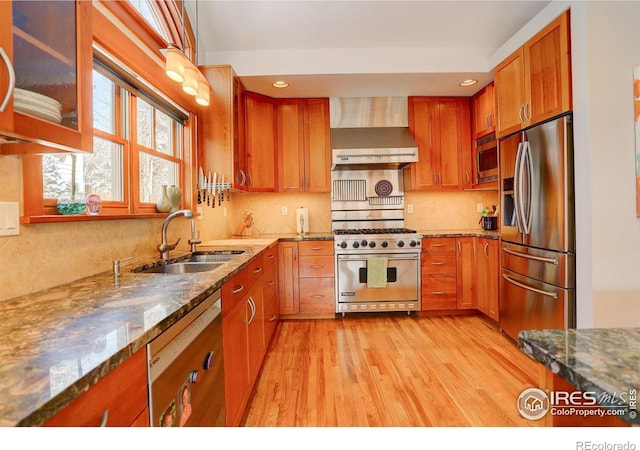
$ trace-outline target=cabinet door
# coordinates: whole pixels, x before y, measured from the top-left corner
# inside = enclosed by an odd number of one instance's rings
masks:
[[[304,171],[305,175],[304,185],[307,192],[331,192],[330,170],[331,164],[330,128],[329,111],[329,98],[319,98],[317,99],[306,99],[304,105],[304,135],[305,167]]]
[[[302,192],[304,189],[305,166],[304,141],[304,125],[303,100],[299,99],[279,99],[277,105],[277,142],[278,164],[278,190],[281,192]]]
[[[409,97],[409,127],[415,139],[418,146],[418,154],[419,162],[411,165],[410,170],[412,188],[416,190],[424,190],[433,189],[437,186],[436,177],[438,169],[438,162],[436,153],[434,149],[434,127],[432,124],[435,119],[433,110],[435,100],[427,97]]]
[[[256,192],[276,192],[276,157],[275,144],[276,140],[275,123],[275,103],[271,98],[258,94],[246,92],[246,137],[248,177],[248,190]]]
[[[439,172],[437,176],[438,188],[443,189],[460,189],[462,181],[462,154],[464,149],[466,154],[471,153],[470,138],[470,111],[468,99],[448,98],[438,100],[437,111],[436,132],[437,152],[439,160]]]
[[[324,278],[302,278],[299,280],[300,286],[300,314],[321,314],[323,315],[335,313],[336,307],[334,299],[334,277],[326,277]]]
[[[85,427],[111,426],[120,427],[133,425],[142,420],[138,417],[144,410],[148,411],[146,350],[143,348],[130,357],[119,366],[45,423],[44,426],[62,427],[60,426]]]
[[[266,347],[264,337],[264,331],[265,313],[263,299],[263,287],[261,282],[254,285],[247,300],[248,313],[249,315],[247,322],[248,342],[248,351],[250,378],[250,384],[253,386],[258,374],[265,353]]]
[[[486,314],[495,321],[499,321],[499,286],[500,268],[499,241],[490,239],[486,239],[485,245],[483,247],[483,256],[486,260],[486,273],[485,284],[487,303],[487,310]]]
[[[289,314],[295,314],[299,312],[299,297],[298,274],[298,244],[295,242],[280,242],[278,245],[278,271],[279,285],[280,307],[280,314],[284,315]]]
[[[524,45],[523,50],[526,63],[526,90],[529,94],[526,111],[531,123],[537,123],[571,109],[570,54],[568,32],[568,11],[552,22]]]
[[[472,237],[465,237],[461,238],[456,238],[457,253],[456,257],[457,265],[457,309],[469,309],[475,307],[474,296],[474,278],[475,268],[474,245],[474,241]]]
[[[91,2],[60,2],[38,1],[28,2],[3,2],[0,18],[0,45],[7,55],[0,63],[0,105],[11,91],[8,82],[8,64],[12,65],[15,75],[15,89],[13,93],[13,101],[8,104],[0,118],[1,131],[54,148],[50,151],[92,151],[92,7]],[[12,144],[11,152],[30,152],[35,147]],[[13,119],[5,119],[4,114],[13,114]],[[60,30],[64,30],[62,37]]]
[[[223,319],[223,347],[225,382],[225,392],[226,426],[238,426],[242,418],[245,402],[249,395],[250,385],[248,350],[249,346],[247,324],[249,316],[249,309],[247,301],[240,301]]]
[[[494,91],[494,83],[491,82],[476,94],[472,98],[473,135],[476,139],[492,132],[495,130],[495,121],[494,106],[495,102]]]
[[[232,130],[232,150],[233,159],[232,163],[234,178],[232,182],[237,189],[246,191],[248,188],[248,168],[246,142],[246,114],[245,110],[246,102],[246,92],[242,83],[238,77],[232,74],[233,78],[232,85],[233,89],[232,94],[232,106],[231,115],[233,123]],[[220,127],[220,124],[210,124],[216,126]]]
[[[503,136],[520,129],[524,122],[523,110],[526,100],[524,51],[520,48],[498,65],[494,71],[495,94],[496,98],[497,116],[497,132],[498,136]]]

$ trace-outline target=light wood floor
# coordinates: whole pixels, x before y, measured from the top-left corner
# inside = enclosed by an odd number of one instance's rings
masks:
[[[370,316],[355,314],[333,320],[293,320],[281,322],[265,360],[245,421],[245,426],[276,427],[306,426],[321,427],[363,427],[536,426],[540,424],[521,418],[515,407],[518,395],[524,388],[538,385],[537,364],[518,350],[516,345],[477,316],[435,317],[409,317],[403,314],[383,315],[378,313]]]

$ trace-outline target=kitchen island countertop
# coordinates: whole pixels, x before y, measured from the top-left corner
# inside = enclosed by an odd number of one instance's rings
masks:
[[[640,390],[640,328],[598,328],[594,329],[572,329],[530,330],[519,332],[518,347],[526,354],[542,364],[554,374],[559,376],[583,392],[595,392],[600,404],[605,407],[613,407],[606,399],[616,399],[625,403],[623,406],[627,407],[626,413],[619,417],[633,425],[640,425],[640,412],[629,407],[634,406],[628,402],[633,394],[637,395]]]

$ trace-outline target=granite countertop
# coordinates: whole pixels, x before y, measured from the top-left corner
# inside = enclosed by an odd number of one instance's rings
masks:
[[[479,237],[499,240],[500,236],[500,230],[494,230],[488,231],[481,228],[474,228],[472,229],[458,229],[436,230],[417,230],[418,233],[427,238],[430,237]]]
[[[522,351],[536,361],[540,362],[553,373],[561,377],[583,392],[595,392],[600,404],[605,407],[612,407],[612,402],[607,400],[612,398],[623,402],[627,410],[626,414],[620,417],[632,425],[640,425],[640,411],[629,410],[629,398],[634,392],[637,397],[640,390],[640,328],[597,328],[595,329],[538,330],[523,331],[519,334],[518,345]]]

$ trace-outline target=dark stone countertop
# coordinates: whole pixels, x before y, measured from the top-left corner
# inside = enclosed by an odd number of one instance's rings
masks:
[[[612,407],[612,403],[609,399],[615,398],[624,402],[624,406],[629,407],[629,399],[632,392],[638,395],[640,388],[640,328],[595,328],[597,329],[539,330],[522,331],[519,335],[518,344],[521,351],[542,364],[553,373],[561,377],[583,392],[595,392],[600,404],[605,407]],[[627,410],[626,414],[619,417],[634,425],[640,425],[640,411]]]
[[[481,228],[473,229],[461,229],[439,230],[417,230],[417,232],[425,238],[434,237],[478,237],[498,240],[500,238],[500,234],[499,230],[494,230],[488,231]]]
[[[132,273],[133,269],[143,265],[157,265],[158,261],[136,260],[123,263],[117,278],[111,271],[97,274],[36,293],[0,302],[0,362],[0,426],[39,426],[133,354],[180,319],[268,248],[268,245],[239,245],[237,240],[233,248],[246,251],[213,271],[189,274],[176,274]],[[229,246],[199,248],[203,251],[227,251]],[[189,254],[172,252],[171,260],[183,258]]]

